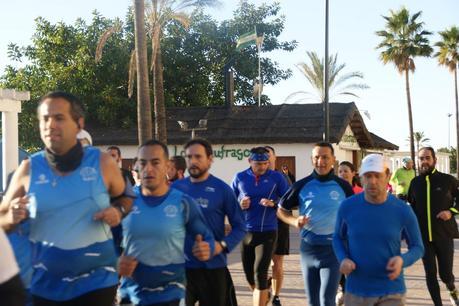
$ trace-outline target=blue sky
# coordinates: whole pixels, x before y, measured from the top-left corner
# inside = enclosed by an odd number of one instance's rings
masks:
[[[374,33],[384,27],[384,20],[380,15],[387,15],[390,9],[398,9],[405,5],[412,13],[423,10],[421,18],[425,23],[425,28],[435,33],[430,39],[432,43],[439,39],[437,32],[453,25],[459,25],[459,1],[455,0],[389,0],[379,1],[357,0],[330,0],[330,53],[338,53],[338,61],[346,63],[347,67],[345,71],[361,71],[365,77],[365,81],[371,88],[360,93],[360,99],[354,99],[360,109],[369,111],[372,120],[365,119],[367,129],[404,148],[408,146],[406,140],[408,133],[407,112],[404,80],[391,65],[384,66],[379,60],[379,51],[374,48],[380,40]],[[6,46],[10,41],[24,46],[29,43],[34,30],[34,18],[41,16],[52,22],[62,21],[73,24],[77,18],[90,19],[91,13],[95,8],[106,17],[124,17],[128,7],[133,1],[105,0],[90,1],[86,0],[46,0],[40,1],[18,0],[16,1],[3,1],[0,13],[0,71],[7,63]],[[283,103],[287,95],[298,90],[311,90],[305,79],[293,65],[306,60],[306,51],[324,52],[324,0],[281,0],[282,13],[286,18],[285,29],[280,38],[286,40],[296,39],[299,44],[297,49],[291,53],[277,52],[262,54],[274,59],[284,68],[291,68],[294,73],[293,77],[273,87],[266,87],[264,93],[269,95],[273,103],[278,104]],[[448,145],[448,120],[447,113],[454,113],[454,91],[452,75],[444,68],[437,65],[436,58],[416,60],[417,71],[411,78],[412,99],[415,131],[423,131],[431,140],[430,144],[436,147]],[[219,8],[207,11],[218,19],[230,18],[238,1],[224,0]],[[451,145],[456,145],[453,115],[450,125],[451,129]],[[252,0],[256,4],[274,2],[268,1]],[[338,101],[349,101],[344,98]]]

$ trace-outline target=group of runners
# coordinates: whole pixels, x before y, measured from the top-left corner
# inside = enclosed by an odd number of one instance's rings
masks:
[[[254,306],[281,305],[280,295],[283,278],[283,257],[289,254],[289,226],[300,229],[300,258],[308,305],[405,305],[406,291],[402,270],[422,257],[429,291],[436,306],[442,305],[437,276],[437,260],[441,279],[448,288],[451,301],[459,305],[452,272],[453,238],[459,235],[454,217],[458,188],[457,180],[435,170],[435,151],[430,147],[419,151],[421,174],[410,182],[406,194],[399,198],[387,192],[390,173],[382,155],[370,154],[363,159],[360,171],[361,185],[356,182],[356,169],[350,162],[342,162],[335,173],[336,160],[333,145],[322,141],[314,145],[311,159],[314,170],[310,175],[296,182],[291,175],[275,170],[275,149],[271,146],[254,147],[250,152],[248,169],[236,173],[231,186],[209,173],[214,156],[211,144],[206,139],[192,139],[184,145],[187,177],[183,177],[183,162],[178,157],[171,160],[166,144],[151,139],[139,146],[135,160],[133,186],[114,161],[122,155],[112,146],[108,153],[79,142],[76,137],[84,127],[84,113],[80,101],[72,94],[56,91],[43,96],[37,108],[40,132],[45,148],[21,163],[13,175],[0,207],[0,305],[70,306],[77,305],[110,306],[120,304],[167,306],[187,305],[218,306],[237,305],[237,296],[227,264],[227,255],[240,243],[242,266],[250,289]],[[409,249],[402,253],[401,247],[403,239]],[[344,295],[337,295],[340,281]],[[298,215],[291,213],[297,207]]]

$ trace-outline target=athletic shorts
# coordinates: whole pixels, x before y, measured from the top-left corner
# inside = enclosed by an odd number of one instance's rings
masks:
[[[276,255],[289,255],[289,248],[290,244],[289,235],[289,225],[278,219],[278,220],[277,241],[274,253]]]
[[[186,305],[195,305],[195,303],[199,301],[199,306],[237,306],[237,302],[234,285],[229,271],[226,266],[223,268],[208,269],[200,268],[195,269],[189,268],[186,269],[187,284],[186,291]]]

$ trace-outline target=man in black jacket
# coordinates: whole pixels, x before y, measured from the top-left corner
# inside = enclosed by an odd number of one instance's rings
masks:
[[[426,275],[426,280],[428,289],[435,306],[441,306],[442,304],[439,285],[437,279],[437,260],[440,278],[446,285],[449,291],[450,299],[453,305],[459,305],[458,297],[459,293],[455,288],[453,270],[454,245],[453,238],[459,237],[459,235],[454,215],[458,213],[456,206],[458,199],[459,193],[458,189],[459,185],[457,180],[453,176],[439,172],[435,169],[436,161],[435,151],[430,147],[425,147],[418,152],[418,156],[420,164],[420,175],[414,178],[411,182],[408,193],[408,201],[411,205],[417,217],[421,232],[425,249],[425,253],[422,259]]]

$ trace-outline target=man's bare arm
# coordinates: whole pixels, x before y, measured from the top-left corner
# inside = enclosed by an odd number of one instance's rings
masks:
[[[129,188],[130,184],[123,179],[121,172],[116,163],[110,155],[106,153],[101,153],[101,166],[103,179],[108,192],[111,198],[111,205],[115,207],[120,211],[122,218],[131,210],[132,204],[132,197],[127,196],[127,192],[132,194],[132,190],[128,190],[125,188]]]
[[[29,176],[30,162],[28,159],[22,162],[13,175],[0,205],[0,225],[4,230],[8,231],[27,216],[27,211],[26,206],[27,200],[25,197],[29,189],[30,175]]]

